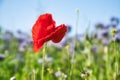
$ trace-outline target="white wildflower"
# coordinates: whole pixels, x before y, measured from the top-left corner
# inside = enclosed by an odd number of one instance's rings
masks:
[[[38,63],[42,64],[43,63],[43,59],[41,57],[38,61]]]
[[[16,76],[14,76],[9,79],[11,80],[16,80],[15,77]]]
[[[56,77],[58,77],[62,76],[62,72],[61,71],[57,71],[55,74]]]

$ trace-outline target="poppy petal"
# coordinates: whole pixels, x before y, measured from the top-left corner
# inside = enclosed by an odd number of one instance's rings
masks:
[[[48,13],[44,14],[40,15],[40,16],[37,20],[35,24],[33,25],[32,32],[32,36],[34,43],[34,51],[37,52],[41,49],[45,42],[49,41],[50,40],[51,40],[55,43],[57,43],[61,41],[67,31],[67,27],[63,24],[55,28],[56,24],[54,20],[52,19],[52,15]]]
[[[52,18],[52,15],[47,13],[46,14],[40,15],[40,16],[36,22],[33,26],[32,31],[32,36],[33,40],[38,40],[42,38],[47,35],[48,30],[46,30],[48,29],[51,30],[49,29],[54,29],[55,27],[55,22]],[[52,26],[51,27],[51,25],[52,25]]]
[[[54,33],[52,41],[55,43],[57,43],[61,41],[67,31],[67,26],[66,26],[63,24],[57,27],[56,28],[55,33]]]
[[[44,43],[45,42],[34,42],[34,52],[38,52],[42,47]]]
[[[51,35],[48,35],[52,33],[50,32],[54,32],[55,26],[55,22],[52,18],[52,15],[48,13],[45,14],[41,15],[40,15],[36,22],[33,26],[32,31],[32,36],[34,43],[34,51],[36,52],[43,46],[44,42],[50,40],[51,39]]]
[[[38,42],[34,44],[34,51],[37,52],[39,51],[44,44],[46,42],[52,39],[55,32],[53,32],[48,35],[38,40]]]

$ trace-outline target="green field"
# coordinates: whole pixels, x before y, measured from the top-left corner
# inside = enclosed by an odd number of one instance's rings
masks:
[[[74,37],[68,38],[67,37],[66,42],[59,44],[63,46],[62,47],[53,45],[48,42],[47,43],[45,51],[43,51],[44,46],[38,53],[34,53],[33,50],[33,46],[31,41],[27,41],[29,42],[21,49],[20,46],[22,42],[11,33],[10,32],[6,32],[6,33],[1,31],[0,36],[0,80],[10,80],[10,78],[16,78],[16,80],[41,80],[42,65],[44,61],[44,79],[45,80],[120,80],[120,44],[118,40],[114,39],[108,43],[103,43],[101,39],[96,38],[94,35],[90,36],[87,35],[90,35],[86,33],[82,38],[82,40],[79,39],[79,37]],[[113,37],[110,32],[109,34],[109,38],[107,37],[106,39],[110,39],[114,38],[114,34]],[[44,60],[42,58],[44,52],[45,58]],[[10,36],[10,38],[5,38],[5,36]],[[114,32],[115,36],[117,33],[115,34]]]

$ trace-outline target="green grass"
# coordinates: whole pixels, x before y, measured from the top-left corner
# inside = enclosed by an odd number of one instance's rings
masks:
[[[98,40],[93,38],[89,40],[85,39],[82,41],[77,41],[76,44],[77,44],[75,47],[75,56],[74,61],[73,59],[71,63],[72,56],[67,54],[67,49],[64,47],[60,50],[53,46],[52,47],[48,46],[47,45],[46,55],[52,56],[53,60],[52,62],[45,62],[44,65],[44,80],[86,80],[120,80],[120,46],[119,48],[120,43],[112,42],[107,46],[105,46]],[[19,52],[17,46],[18,48],[18,42],[16,39],[12,39],[11,43],[10,44],[10,51],[0,49],[0,53],[5,54],[6,56],[4,60],[0,61],[0,80],[10,80],[11,77],[15,76],[16,80],[41,80],[41,76],[42,64],[38,63],[38,59],[41,58],[42,58],[42,50],[38,53],[34,53],[32,50],[32,45],[28,45],[28,46],[24,52],[20,53]],[[97,45],[97,50],[96,52],[92,52],[91,49],[93,45]],[[6,43],[4,40],[0,40],[0,47],[3,47]],[[71,65],[74,65],[73,70],[71,77],[70,78],[70,74],[67,72],[70,72]],[[63,73],[58,77],[56,77],[55,74],[57,71],[61,71]],[[19,53],[21,56],[21,58],[16,57]],[[116,64],[117,62],[118,66],[116,68]],[[118,70],[118,72],[116,75],[116,70]],[[67,78],[65,77],[67,74]],[[67,45],[70,46],[70,44]]]

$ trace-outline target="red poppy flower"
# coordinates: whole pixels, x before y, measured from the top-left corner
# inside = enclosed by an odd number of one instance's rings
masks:
[[[32,31],[32,36],[34,43],[34,51],[36,52],[40,51],[38,50],[41,49],[41,48],[45,42],[49,41],[50,40],[51,40],[55,43],[57,43],[61,41],[67,31],[67,26],[66,26],[63,24],[57,27],[56,28],[56,23],[55,22],[52,18],[52,15],[48,13],[44,14],[40,15],[40,16],[36,22],[33,26]]]

